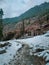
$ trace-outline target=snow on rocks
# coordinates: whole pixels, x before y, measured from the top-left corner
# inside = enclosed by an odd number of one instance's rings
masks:
[[[49,61],[49,32],[45,33],[47,34],[36,36],[31,38],[23,39],[16,39],[18,40],[14,39],[16,40],[12,40],[1,42],[0,43],[0,65],[8,65],[8,62],[9,64],[10,65],[9,61],[10,63],[11,59],[12,61],[14,56],[15,58],[15,53],[16,55],[16,59],[17,57],[18,53],[17,55],[16,52],[21,50],[24,45],[22,44],[26,44],[30,46],[29,47],[30,54],[32,57],[32,53],[35,52],[37,52],[33,54],[36,55],[39,57],[43,57],[45,59],[46,65],[48,65]],[[35,51],[39,50],[38,51],[38,52]],[[20,57],[20,54],[19,55]],[[22,59],[23,59],[23,58],[22,57]]]
[[[45,59],[45,61],[46,65],[49,64],[49,50],[43,50],[45,51],[35,53],[34,56],[43,57],[41,58]]]
[[[28,44],[31,48],[32,46],[34,51],[39,48],[42,49],[49,49],[49,37],[45,37],[48,35],[49,35],[49,32],[48,32],[45,34],[41,35],[30,38],[24,39],[18,39],[17,42],[24,43]]]
[[[16,53],[17,50],[22,47],[22,44],[16,42],[16,40],[9,40],[11,41],[1,42],[0,43],[0,65],[4,65],[8,64],[8,61],[9,63],[12,58],[13,60],[13,57]],[[5,53],[5,51],[6,51],[6,52]]]
[[[47,33],[42,35],[36,36],[32,38],[22,39],[17,40],[18,42],[25,43],[29,45],[31,49],[34,49],[31,51],[35,52],[37,52],[33,54],[38,56],[39,57],[43,57],[41,58],[45,59],[46,65],[49,65],[49,30]],[[37,51],[38,49],[38,53]]]

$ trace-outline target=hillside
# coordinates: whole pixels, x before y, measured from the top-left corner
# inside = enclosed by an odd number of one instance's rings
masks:
[[[4,19],[4,26],[3,31],[3,35],[6,41],[7,40],[8,40],[12,38],[17,38],[15,39],[20,38],[22,38],[24,33],[24,37],[25,35],[26,37],[29,36],[35,36],[40,35],[44,33],[49,30],[49,3],[46,2],[38,6],[36,6],[33,8],[32,8],[20,16],[19,17],[11,18]],[[23,22],[24,22],[24,23],[23,24]],[[5,26],[5,24],[6,24],[6,25]],[[26,35],[27,35],[28,36],[26,36]]]
[[[49,3],[46,2],[42,4],[34,7],[30,9],[29,10],[18,17],[11,18],[7,18],[3,20],[3,22],[4,24],[17,22],[22,20],[25,19],[38,16],[41,16],[47,13],[49,13]]]

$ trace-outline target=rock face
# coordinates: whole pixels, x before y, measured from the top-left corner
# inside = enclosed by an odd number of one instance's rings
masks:
[[[30,47],[27,45],[23,45],[21,49],[19,49],[14,57],[14,59],[10,61],[8,65],[45,65],[45,62],[43,58],[41,57],[42,58],[32,55],[34,54],[30,54]]]
[[[8,25],[4,25],[4,28],[3,28],[3,35],[4,35],[5,39],[11,39],[11,38],[20,38],[21,36],[24,36],[22,34],[24,30],[24,35],[28,35],[28,36],[36,36],[36,35],[41,35],[42,34],[49,30],[49,19],[47,20],[47,15],[45,15],[39,18],[36,17],[35,18],[24,19],[24,21],[23,20],[17,23],[9,24]],[[49,17],[49,16],[48,16]],[[23,23],[24,22],[24,23]]]

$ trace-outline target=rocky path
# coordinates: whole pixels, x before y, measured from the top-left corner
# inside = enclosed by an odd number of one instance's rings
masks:
[[[8,65],[45,65],[45,62],[43,58],[41,57],[34,56],[33,54],[30,54],[30,47],[28,45],[24,44],[22,44],[22,48],[19,49],[13,59],[13,60],[10,61]]]

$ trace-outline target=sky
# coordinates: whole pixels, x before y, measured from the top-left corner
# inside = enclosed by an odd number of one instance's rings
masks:
[[[17,17],[19,16],[26,11],[33,7],[37,5],[41,5],[40,4],[45,2],[49,2],[49,0],[0,0],[0,8],[2,8],[4,12],[4,16],[2,17],[6,18]]]

